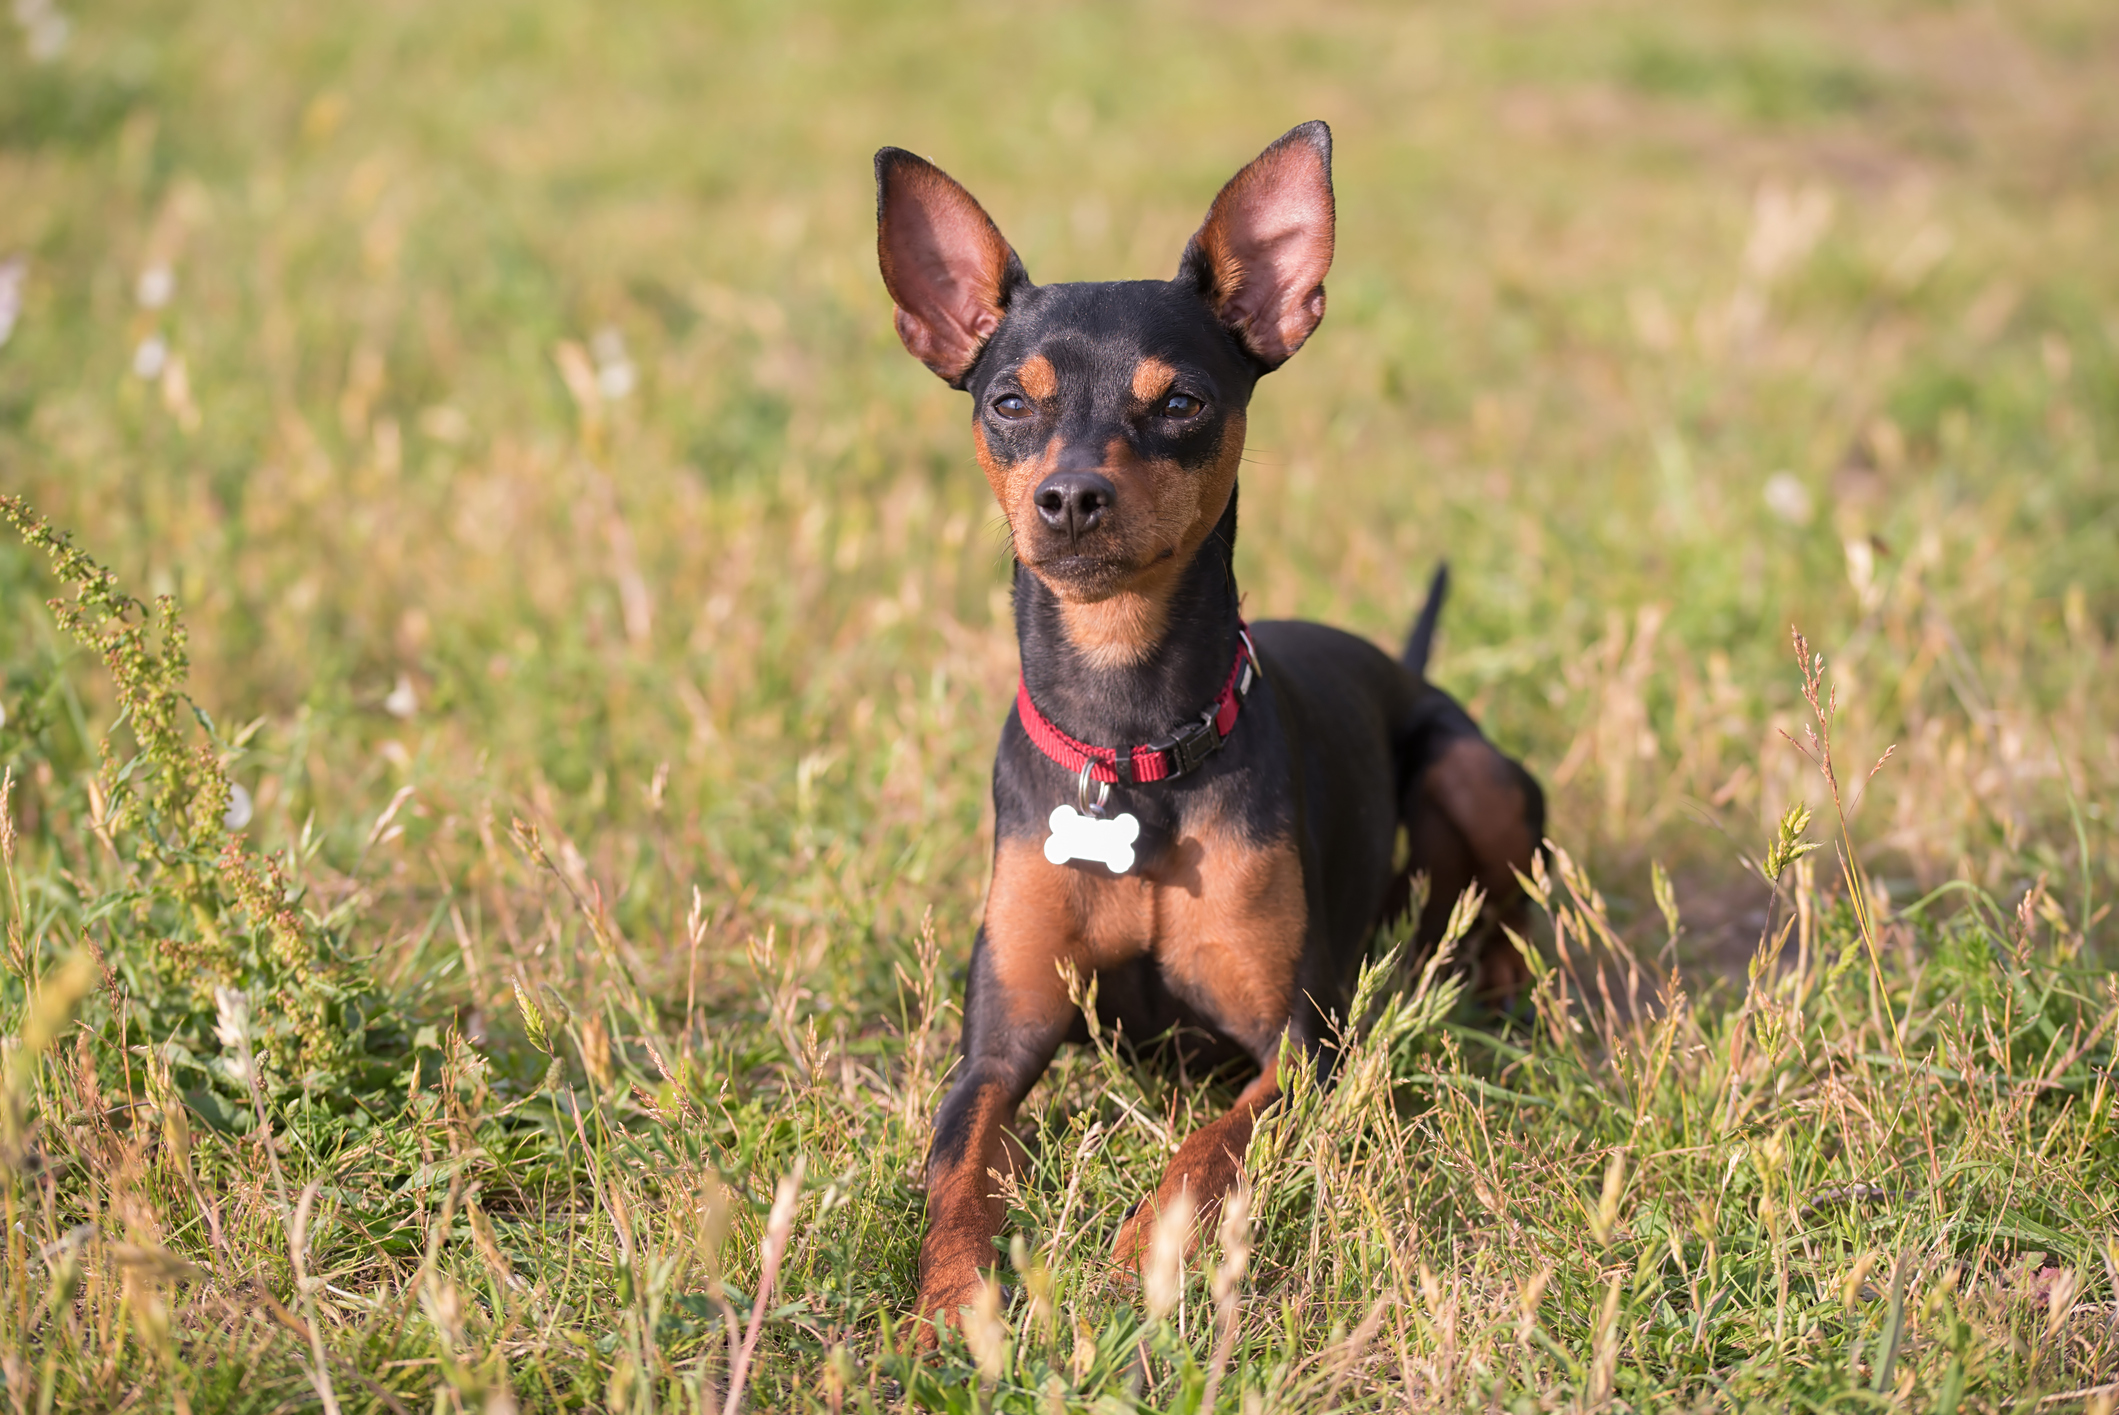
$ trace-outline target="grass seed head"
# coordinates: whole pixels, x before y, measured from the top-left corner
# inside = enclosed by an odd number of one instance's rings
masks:
[[[1790,804],[1780,817],[1775,834],[1762,865],[1763,872],[1770,881],[1777,883],[1794,862],[1822,848],[1821,844],[1801,839],[1813,815],[1810,808],[1805,802],[1797,801]]]
[[[1183,1190],[1160,1211],[1156,1218],[1142,1272],[1142,1289],[1146,1310],[1151,1321],[1161,1322],[1176,1308],[1182,1291],[1184,1256],[1190,1241],[1196,1206],[1188,1190]]]
[[[1212,1279],[1212,1294],[1218,1305],[1232,1300],[1247,1271],[1252,1249],[1252,1190],[1248,1180],[1243,1180],[1226,1195],[1221,1206],[1217,1237],[1223,1255]]]
[[[552,1049],[545,1016],[532,994],[518,977],[510,981],[523,1020],[528,1040],[539,1051],[550,1055]]]
[[[1591,1218],[1591,1233],[1599,1247],[1608,1247],[1613,1238],[1621,1200],[1626,1187],[1627,1171],[1626,1156],[1624,1150],[1615,1150],[1610,1157],[1605,1170],[1600,1197],[1595,1211]]]
[[[998,1381],[1004,1373],[1010,1348],[1010,1336],[1000,1314],[1000,1293],[998,1284],[990,1275],[981,1282],[972,1304],[965,1313],[963,1329],[966,1341],[973,1355],[980,1377],[989,1383]]]

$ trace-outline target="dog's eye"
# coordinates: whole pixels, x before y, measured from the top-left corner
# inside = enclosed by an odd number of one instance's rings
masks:
[[[1164,399],[1159,409],[1163,416],[1174,419],[1188,419],[1197,415],[1204,406],[1200,400],[1189,395],[1180,393],[1171,395]]]
[[[995,413],[1004,419],[1019,420],[1032,416],[1034,410],[1028,400],[1020,394],[1007,394],[995,400],[992,406]]]

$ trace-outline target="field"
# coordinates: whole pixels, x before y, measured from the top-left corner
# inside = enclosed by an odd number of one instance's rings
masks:
[[[3,766],[0,1384],[13,1411],[1768,1409],[2110,1412],[2119,1401],[2119,931],[2112,823],[2119,796],[2119,10],[2100,0],[1293,5],[407,4],[18,0],[0,33],[0,494],[0,762]],[[1336,1086],[1297,1086],[1250,1151],[1249,1214],[1134,1282],[1107,1264],[1109,1238],[1179,1137],[1233,1094],[1133,1065],[1119,1037],[1064,1056],[1029,1102],[1000,1288],[931,1354],[910,1339],[928,1116],[946,1080],[992,838],[986,774],[1016,680],[1005,531],[970,454],[966,405],[900,351],[875,266],[870,153],[887,142],[931,155],[980,195],[1038,280],[1166,276],[1220,182],[1275,135],[1314,116],[1334,125],[1340,229],[1328,320],[1253,404],[1237,565],[1252,617],[1322,617],[1393,644],[1443,557],[1456,581],[1432,673],[1544,781],[1553,807],[1532,994],[1503,1016],[1379,952]]]

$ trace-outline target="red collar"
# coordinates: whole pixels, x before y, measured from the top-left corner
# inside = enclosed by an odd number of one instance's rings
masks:
[[[1088,764],[1090,779],[1102,783],[1143,784],[1182,776],[1197,768],[1222,745],[1234,728],[1242,702],[1262,672],[1246,625],[1239,619],[1239,648],[1226,684],[1212,706],[1163,741],[1124,749],[1088,745],[1070,736],[1041,714],[1020,678],[1016,709],[1029,740],[1049,759],[1069,772],[1078,773]]]

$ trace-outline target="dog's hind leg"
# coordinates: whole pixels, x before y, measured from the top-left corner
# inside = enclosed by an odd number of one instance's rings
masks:
[[[1431,887],[1419,921],[1418,940],[1423,952],[1437,944],[1460,894],[1474,881],[1485,891],[1486,909],[1459,953],[1478,997],[1495,1002],[1507,1002],[1528,982],[1527,964],[1501,931],[1502,925],[1524,933],[1527,905],[1515,875],[1529,870],[1545,829],[1543,794],[1533,776],[1485,739],[1460,707],[1432,687],[1422,705],[1422,721],[1410,739],[1411,752],[1400,806],[1410,846],[1408,871],[1427,873]]]

